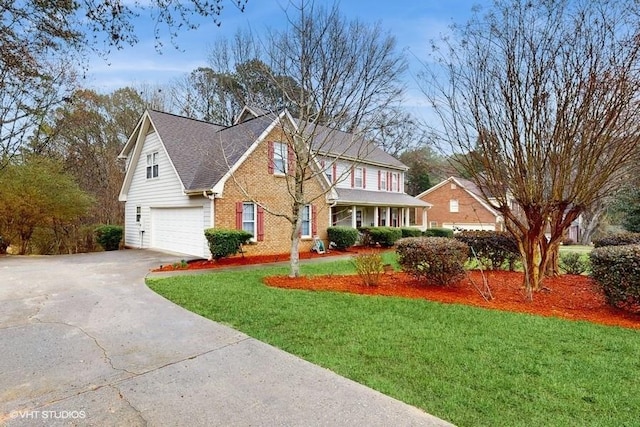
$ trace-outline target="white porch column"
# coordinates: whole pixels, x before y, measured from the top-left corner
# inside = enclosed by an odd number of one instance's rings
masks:
[[[392,226],[391,207],[387,207],[386,210],[386,222],[385,226],[389,227]]]
[[[404,226],[408,227],[408,226],[412,225],[410,223],[410,209],[412,208],[403,208],[404,214]]]
[[[423,231],[427,229],[428,227],[428,222],[427,224],[428,219],[427,214],[427,210],[426,208],[422,208],[422,227]]]
[[[356,217],[356,210],[357,210],[355,205],[353,206],[352,207],[352,226],[353,228],[357,228]]]
[[[374,222],[374,227],[377,227],[379,223],[379,216],[378,212],[379,208],[380,207],[376,206],[374,208],[374,217],[373,224]]]

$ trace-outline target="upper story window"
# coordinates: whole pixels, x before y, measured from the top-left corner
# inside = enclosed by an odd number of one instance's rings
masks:
[[[459,207],[458,200],[454,199],[451,199],[450,202],[450,212],[459,212]]]
[[[283,143],[279,142],[274,142],[273,147],[273,155],[274,173],[279,174],[286,174],[288,167],[288,152],[287,145]]]
[[[397,173],[393,173],[392,176],[392,191],[399,192],[399,174]]]
[[[155,178],[159,176],[158,161],[158,152],[153,152],[155,153],[147,154],[146,163],[146,179]]]
[[[360,167],[357,167],[353,169],[353,187],[356,188],[364,188],[364,169]]]
[[[334,183],[336,178],[335,175],[336,164],[331,162],[325,162],[324,159],[321,163],[321,165],[327,178],[327,179],[330,183]]]
[[[388,189],[387,184],[387,172],[383,171],[380,171],[380,182],[379,189],[385,191],[389,190]]]

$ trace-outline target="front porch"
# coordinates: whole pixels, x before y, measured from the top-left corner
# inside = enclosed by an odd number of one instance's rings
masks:
[[[343,226],[355,228],[366,227],[415,227],[423,229],[422,224],[427,224],[427,209],[432,206],[428,203],[403,193],[347,189],[337,188],[338,197],[332,204],[330,214],[330,223],[334,226]]]

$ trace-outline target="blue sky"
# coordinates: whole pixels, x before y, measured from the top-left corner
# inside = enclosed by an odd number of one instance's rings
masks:
[[[250,28],[254,34],[264,34],[266,27],[283,26],[286,20],[283,10],[289,0],[249,0],[243,14],[228,1],[223,12],[221,26],[202,20],[199,30],[181,32],[176,40],[180,51],[171,46],[167,32],[162,33],[165,45],[160,54],[155,48],[155,41],[151,19],[143,16],[136,21],[139,44],[111,53],[106,60],[98,57],[91,59],[85,85],[103,92],[111,91],[124,86],[145,84],[156,85],[167,84],[200,66],[206,65],[207,53],[210,46],[218,38],[231,38],[238,29]],[[407,49],[409,53],[410,67],[406,76],[408,104],[419,103],[414,75],[420,70],[418,58],[423,60],[427,58],[429,41],[445,31],[452,22],[462,23],[470,16],[473,5],[485,2],[468,0],[374,0],[370,1],[356,0],[344,0],[338,4],[342,12],[349,19],[358,19],[364,22],[380,22],[383,28],[396,37],[399,49]]]

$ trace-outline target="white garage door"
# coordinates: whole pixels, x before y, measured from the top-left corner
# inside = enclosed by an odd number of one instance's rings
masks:
[[[443,228],[458,230],[472,230],[477,231],[475,230],[490,231],[495,231],[495,224],[481,223],[469,223],[465,224],[461,223],[443,223]]]
[[[151,208],[151,247],[157,249],[203,257],[205,257],[204,216],[202,207],[192,207],[188,208]]]

